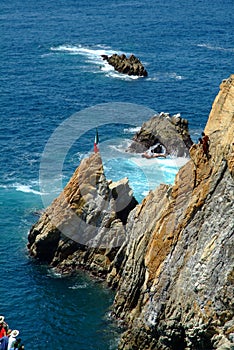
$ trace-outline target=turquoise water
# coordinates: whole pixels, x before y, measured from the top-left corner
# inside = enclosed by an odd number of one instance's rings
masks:
[[[37,212],[58,194],[82,158],[88,155],[92,150],[96,126],[100,135],[100,149],[107,177],[116,180],[127,176],[139,202],[151,188],[162,182],[172,183],[176,172],[187,159],[146,160],[140,157],[127,154],[125,150],[137,127],[156,112],[181,113],[182,117],[188,119],[192,136],[195,141],[205,126],[212,103],[222,80],[233,73],[234,51],[233,24],[234,5],[232,0],[220,1],[130,1],[119,0],[106,2],[102,0],[79,2],[75,0],[59,0],[55,2],[44,0],[8,1],[2,0],[0,15],[1,50],[0,81],[1,124],[0,129],[1,160],[0,175],[0,258],[3,280],[0,286],[1,299],[0,310],[12,328],[18,328],[27,349],[57,349],[102,350],[115,349],[119,329],[109,321],[108,313],[114,294],[104,286],[82,274],[72,278],[63,278],[54,275],[45,267],[30,260],[26,250],[28,229],[38,219]],[[116,73],[100,59],[100,54],[110,54],[114,52],[133,53],[141,59],[150,75],[145,79],[133,79]]]

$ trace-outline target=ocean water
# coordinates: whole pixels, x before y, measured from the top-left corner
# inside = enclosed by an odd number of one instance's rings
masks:
[[[233,0],[181,1],[163,0],[124,0],[107,1],[47,0],[2,0],[0,6],[0,35],[1,39],[0,90],[1,121],[0,128],[1,161],[0,174],[0,259],[2,271],[0,314],[4,315],[11,328],[18,328],[27,349],[42,350],[66,349],[71,348],[82,350],[101,350],[116,349],[119,331],[108,315],[114,294],[101,284],[82,273],[72,278],[62,278],[53,274],[46,266],[39,265],[28,257],[26,246],[28,230],[38,218],[37,213],[59,193],[82,158],[87,156],[92,150],[96,126],[99,132],[100,148],[107,177],[116,180],[127,176],[139,202],[153,188],[161,182],[173,183],[176,172],[187,160],[182,158],[147,160],[125,152],[132,136],[142,122],[158,112],[179,113],[188,120],[192,137],[196,141],[205,125],[214,99],[219,90],[219,84],[234,71]],[[147,78],[130,78],[117,73],[100,58],[100,54],[111,54],[115,52],[129,54],[133,53],[141,59],[149,74]]]

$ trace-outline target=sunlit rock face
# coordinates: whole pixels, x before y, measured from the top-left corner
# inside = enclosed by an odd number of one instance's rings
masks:
[[[125,321],[127,329],[124,333],[119,345],[119,349],[129,350],[162,349],[189,350],[234,349],[234,287],[234,173],[234,75],[221,84],[220,91],[213,104],[204,133],[209,137],[208,152],[204,152],[203,144],[194,144],[190,150],[191,160],[180,170],[172,187],[163,185],[150,193],[130,214],[126,230],[126,241],[121,254],[117,255],[117,261],[109,275],[109,282],[118,286],[113,309],[115,316]]]
[[[98,276],[105,276],[108,270],[109,266],[115,255],[125,238],[125,225],[129,212],[136,206],[137,202],[133,196],[133,192],[129,186],[128,179],[126,178],[114,183],[106,180],[103,169],[102,159],[98,152],[83,160],[58,198],[47,208],[38,221],[31,229],[28,238],[28,248],[31,256],[49,264],[62,274],[73,273],[79,268],[83,268]]]
[[[234,307],[234,244],[233,240],[234,226],[234,75],[221,84],[220,91],[215,100],[205,129],[206,143],[192,144],[189,150],[190,159],[178,172],[173,186],[163,184],[153,190],[138,205],[126,178],[113,184],[105,178],[100,153],[94,154],[82,162],[61,194],[45,211],[29,233],[28,246],[30,255],[44,261],[61,273],[71,273],[83,268],[96,275],[106,278],[109,285],[117,290],[112,312],[115,317],[122,320],[126,327],[119,344],[120,350],[215,350],[227,350],[234,349],[234,323],[233,319]]]

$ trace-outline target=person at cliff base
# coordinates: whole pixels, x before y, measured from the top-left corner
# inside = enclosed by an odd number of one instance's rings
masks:
[[[151,158],[157,158],[161,157],[166,158],[166,149],[162,144],[158,143],[150,147],[147,151],[142,154],[142,157],[150,159]]]
[[[19,331],[17,330],[12,330],[12,331],[9,338],[7,350],[14,350],[14,345],[16,341],[16,337],[19,335]]]

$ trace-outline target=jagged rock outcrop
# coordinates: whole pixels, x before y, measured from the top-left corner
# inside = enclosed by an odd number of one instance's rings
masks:
[[[102,55],[103,60],[106,60],[110,65],[114,67],[114,69],[120,73],[125,74],[131,76],[147,77],[148,74],[145,68],[141,62],[136,56],[132,54],[128,59],[125,54],[117,55],[119,54],[114,54],[110,56],[106,55]]]
[[[209,138],[208,152],[204,152],[203,144],[193,144],[190,149],[190,160],[178,171],[174,186],[162,185],[148,194],[141,204],[137,205],[126,178],[117,183],[108,183],[104,175],[100,154],[95,154],[81,163],[63,192],[43,214],[39,220],[30,231],[28,248],[31,255],[41,260],[45,260],[59,271],[67,273],[83,267],[97,275],[106,276],[109,285],[117,290],[112,312],[115,317],[123,321],[126,327],[119,344],[118,350],[234,350],[234,344],[234,174],[234,74],[221,84],[221,89],[214,102],[205,131]],[[168,120],[167,115],[161,117]],[[163,144],[163,139],[157,139]]]
[[[122,243],[125,236],[125,226],[128,214],[136,205],[137,203],[129,186],[127,177],[115,183],[109,183],[106,179],[103,170],[102,161],[99,152],[83,160],[60,196],[47,208],[38,221],[31,229],[28,238],[28,247],[30,255],[34,257],[47,262],[59,272],[64,273],[71,273],[78,269],[84,267],[95,275],[103,276],[107,273],[109,266],[115,255],[116,251]]]
[[[122,337],[119,346],[119,350],[170,350],[227,350],[234,349],[234,217],[234,74],[222,83],[220,91],[214,102],[205,131],[210,140],[209,154],[205,154],[201,144],[194,144],[190,150],[191,159],[178,173],[174,186],[162,185],[152,192],[130,213],[126,229],[126,240],[119,251],[108,276],[109,283],[118,286],[112,313],[118,318],[124,320],[127,328]]]
[[[165,147],[168,154],[175,155],[179,157],[189,155],[189,150],[193,143],[190,137],[188,127],[188,120],[181,118],[179,114],[171,116],[167,113],[162,112],[158,115],[153,116],[152,118],[143,124],[139,132],[136,133],[133,138],[133,141],[128,150],[129,152],[142,153],[144,152],[152,146],[158,143],[162,144]]]

